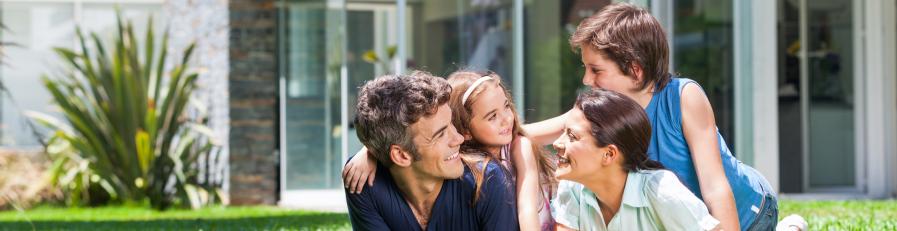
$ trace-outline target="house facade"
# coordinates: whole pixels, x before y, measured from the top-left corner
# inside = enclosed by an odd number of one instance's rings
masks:
[[[195,61],[201,68],[202,100],[210,106],[213,128],[226,144],[228,190],[234,204],[278,204],[282,206],[333,210],[345,210],[340,173],[343,163],[361,147],[351,123],[358,86],[380,74],[421,69],[442,77],[458,69],[493,70],[510,86],[517,106],[526,122],[535,122],[561,114],[572,106],[583,72],[579,57],[566,42],[579,21],[615,1],[449,0],[297,0],[155,1],[135,1],[136,9],[150,9],[166,17],[181,45],[195,40],[201,45]],[[758,169],[787,198],[885,198],[897,196],[897,17],[897,5],[891,0],[784,0],[731,1],[641,0],[631,2],[648,8],[666,28],[671,48],[671,72],[699,81],[711,101],[719,128],[736,157]],[[32,1],[0,0],[3,23],[14,30],[0,34],[0,39],[39,44],[44,38],[16,29],[41,25],[72,26],[61,15],[41,13],[41,8],[67,1]],[[30,147],[37,143],[13,131],[17,118],[12,103],[2,101],[3,128],[0,140],[5,147]],[[71,0],[71,22],[90,23],[89,6],[108,7],[110,1]],[[0,72],[5,84],[43,70],[12,60]],[[19,87],[10,87],[15,97],[41,100],[40,91],[16,92]],[[45,102],[21,103],[30,106],[47,107]],[[364,60],[375,53],[377,61]]]

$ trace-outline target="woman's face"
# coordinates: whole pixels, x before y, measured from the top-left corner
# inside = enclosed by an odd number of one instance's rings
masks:
[[[489,83],[485,83],[479,88],[486,88],[482,93],[478,94],[476,98],[472,99],[471,106],[470,130],[472,138],[481,144],[494,147],[508,145],[513,139],[513,130],[516,116],[511,107],[511,103],[500,86]]]
[[[595,138],[591,134],[591,125],[581,109],[574,108],[567,117],[563,134],[553,143],[558,155],[558,164],[555,175],[558,179],[576,181],[582,183],[585,178],[592,177],[596,177],[596,173],[600,173],[606,167],[603,163],[608,147],[597,147]]]
[[[584,85],[594,88],[600,88],[617,92],[626,95],[638,87],[638,79],[632,76],[624,75],[620,69],[618,64],[604,55],[601,51],[595,50],[584,46],[581,50],[581,58],[585,71],[582,80]]]

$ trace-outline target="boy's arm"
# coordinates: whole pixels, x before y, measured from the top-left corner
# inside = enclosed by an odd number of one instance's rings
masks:
[[[709,101],[704,93],[697,84],[689,84],[684,87],[681,100],[682,120],[682,129],[691,153],[699,183],[701,194],[711,214],[721,222],[720,226],[724,230],[740,230],[738,216],[732,189],[725,174],[720,156],[717,131],[714,115]]]
[[[523,128],[527,134],[531,141],[541,146],[549,145],[562,134],[562,133],[567,116],[568,112],[550,119],[534,123],[523,125]]]

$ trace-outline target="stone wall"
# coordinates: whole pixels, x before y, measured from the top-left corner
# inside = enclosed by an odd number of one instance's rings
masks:
[[[229,109],[228,74],[229,70],[228,49],[228,6],[226,0],[193,0],[189,1],[166,1],[162,9],[163,19],[156,22],[164,22],[170,31],[170,37],[168,49],[179,52],[169,52],[169,68],[173,62],[179,62],[182,58],[182,53],[191,42],[196,44],[192,55],[190,65],[193,70],[199,73],[197,81],[198,87],[194,93],[194,97],[204,104],[208,118],[208,126],[213,130],[215,141],[221,145],[221,149],[209,156],[200,158],[200,166],[211,166],[211,169],[203,169],[202,171],[210,174],[210,179],[215,182],[221,182],[225,192],[229,187],[228,178],[229,132],[230,126]],[[187,113],[196,116],[197,111],[191,111]]]
[[[275,204],[279,199],[279,158],[277,154],[278,135],[278,112],[277,101],[278,95],[276,17],[275,0],[231,0],[228,4],[230,25],[229,38],[229,58],[230,74],[229,78],[230,106],[230,195],[232,204]]]

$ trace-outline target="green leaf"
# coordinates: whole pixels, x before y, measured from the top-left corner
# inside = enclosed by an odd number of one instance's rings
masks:
[[[365,62],[371,63],[375,63],[379,62],[379,59],[375,51],[371,50],[369,50],[365,52],[362,57]]]
[[[125,20],[120,13],[116,15],[116,34],[109,40],[105,40],[95,33],[82,33],[80,27],[75,27],[80,49],[55,48],[54,52],[62,59],[62,65],[73,71],[42,77],[41,81],[62,113],[64,120],[34,112],[25,112],[26,116],[40,124],[56,131],[49,139],[47,150],[53,164],[49,181],[63,189],[66,202],[73,204],[150,201],[154,208],[163,209],[174,204],[180,195],[185,195],[188,189],[194,199],[188,206],[197,207],[211,203],[211,199],[204,199],[203,192],[220,189],[220,182],[198,182],[197,158],[211,154],[214,146],[220,144],[213,138],[211,130],[205,127],[205,106],[193,99],[198,74],[191,72],[188,63],[196,46],[192,43],[183,50],[183,58],[174,63],[169,72],[164,71],[167,63],[169,33],[167,28],[161,38],[161,47],[155,47],[155,34],[151,18],[143,42],[135,36],[133,22]],[[168,182],[172,177],[177,179],[172,193]],[[191,107],[195,108],[193,115],[185,113]],[[106,195],[90,195],[99,192]]]
[[[140,169],[142,174],[140,175],[146,174],[149,168],[149,165],[153,158],[154,158],[149,135],[147,132],[141,130],[137,132],[135,137],[136,149],[139,162]]]

